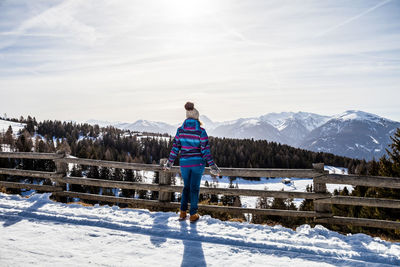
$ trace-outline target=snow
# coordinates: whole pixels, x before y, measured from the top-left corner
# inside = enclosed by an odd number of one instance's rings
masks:
[[[374,143],[379,144],[379,142],[372,136],[370,136],[370,137]]]
[[[102,120],[90,119],[86,121],[86,123],[92,125],[96,125],[96,124],[100,126],[98,127],[102,127],[113,126],[115,124],[116,124],[120,122],[111,122]]]
[[[0,144],[0,151],[3,152],[12,152],[11,150],[11,146],[8,144]]]
[[[290,120],[297,120],[301,122],[308,131],[311,131],[316,128],[327,122],[331,117],[327,116],[318,115],[313,113],[301,112],[293,113],[295,112],[283,112],[279,113],[270,113],[259,117],[264,121],[268,122],[280,131],[281,131],[287,127],[287,122]]]
[[[2,133],[7,131],[10,125],[12,127],[13,133],[14,135],[18,133],[18,131],[23,129],[25,126],[25,124],[21,123],[11,122],[13,121],[0,120],[0,132]]]
[[[331,118],[343,121],[353,120],[370,121],[374,122],[379,123],[383,120],[390,122],[394,122],[390,120],[371,113],[369,113],[357,110],[349,110],[337,115]]]
[[[36,194],[28,198],[0,193],[0,266],[24,266],[28,265],[53,266],[75,266],[86,265],[109,266],[264,266],[369,266],[400,266],[400,243],[392,243],[368,236],[364,234],[344,235],[331,231],[319,225],[313,228],[308,225],[303,225],[294,230],[280,226],[256,225],[246,223],[226,222],[204,216],[195,224],[191,224],[186,221],[177,222],[177,214],[170,212],[154,212],[138,209],[121,209],[115,206],[100,206],[86,207],[76,204],[66,204],[49,201],[50,194]]]
[[[137,140],[141,141],[143,139],[154,139],[160,141],[169,142],[169,141],[171,137],[169,136],[156,136],[146,135],[142,135],[140,136],[138,135],[136,136]]]
[[[324,166],[324,170],[327,171],[329,171],[329,174],[339,174],[348,175],[348,169],[346,168],[340,167],[326,166],[328,165]]]
[[[253,119],[248,119],[243,121],[240,125],[241,126],[250,127],[255,126],[260,124],[260,120],[258,119],[251,118]]]

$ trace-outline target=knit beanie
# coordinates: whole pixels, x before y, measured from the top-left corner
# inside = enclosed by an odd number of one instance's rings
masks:
[[[190,118],[194,119],[199,120],[199,114],[198,110],[194,108],[194,103],[190,102],[187,102],[184,107],[185,107],[186,111],[186,118]]]

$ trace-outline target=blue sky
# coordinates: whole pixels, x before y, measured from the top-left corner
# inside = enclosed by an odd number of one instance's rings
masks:
[[[175,123],[184,118],[183,104],[188,100],[194,101],[200,112],[217,121],[246,117],[258,116],[269,112],[302,111],[331,115],[352,109],[371,112],[400,122],[400,1],[355,1],[231,1],[205,0],[201,1],[155,0],[144,1],[66,0],[21,1],[15,0],[0,0],[0,113],[15,116],[31,114],[40,119],[55,119],[84,121],[91,118],[113,121],[133,122],[138,119],[145,119]]]

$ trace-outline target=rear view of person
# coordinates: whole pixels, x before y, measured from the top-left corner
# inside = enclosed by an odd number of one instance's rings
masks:
[[[178,128],[168,160],[164,167],[165,170],[169,170],[172,166],[179,152],[181,153],[180,162],[181,173],[184,183],[182,194],[179,220],[185,220],[187,216],[188,203],[190,198],[190,221],[194,222],[198,220],[199,216],[197,212],[198,208],[198,201],[201,177],[202,177],[206,163],[210,166],[210,172],[214,175],[219,175],[220,171],[216,164],[214,162],[211,156],[207,133],[204,128],[200,127],[199,114],[193,103],[187,102],[185,105],[187,119],[183,122],[182,126]]]

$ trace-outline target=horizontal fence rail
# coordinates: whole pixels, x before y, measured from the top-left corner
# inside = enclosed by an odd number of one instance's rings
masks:
[[[52,160],[65,157],[64,156],[64,154],[50,153],[27,152],[26,152],[0,152],[0,158],[12,158],[35,159]]]
[[[314,200],[314,203],[330,204],[347,205],[364,206],[371,207],[394,208],[400,208],[400,200],[392,199],[370,198],[363,197],[343,196],[333,196],[329,198],[318,199]]]
[[[285,177],[308,178],[315,176],[316,174],[315,170],[311,169],[272,169],[240,168],[220,168],[221,172],[221,175],[225,176],[240,177]],[[60,158],[55,161],[59,162],[68,163],[73,163],[83,165],[103,167],[126,169],[149,171],[163,171],[163,167],[159,165],[151,164],[130,163],[98,160],[67,157],[65,158]],[[169,173],[180,173],[180,168],[175,166],[165,172]],[[205,168],[204,174],[210,174],[210,168]]]
[[[46,178],[50,179],[57,178],[62,178],[63,176],[62,174],[53,172],[36,171],[28,170],[14,169],[0,168],[0,174],[5,174],[19,176],[27,177],[40,178]]]
[[[315,221],[319,223],[334,224],[343,225],[364,226],[368,227],[381,228],[391,229],[398,230],[400,229],[400,222],[396,221],[379,220],[375,219],[357,218],[348,217],[332,216],[334,217],[326,218],[316,218]]]
[[[7,152],[0,152],[0,158],[19,159],[52,160],[56,167],[56,172],[50,172],[4,168],[0,168],[0,175],[6,175],[47,179],[52,181],[54,185],[46,185],[22,183],[5,181],[0,181],[0,187],[11,188],[23,188],[49,192],[57,198],[62,197],[69,197],[102,202],[132,204],[141,207],[179,209],[180,203],[169,201],[172,193],[182,191],[183,187],[169,184],[172,176],[180,172],[180,168],[175,166],[168,171],[163,171],[162,165],[119,162],[76,158],[60,153]],[[373,207],[400,209],[400,200],[349,196],[334,196],[326,191],[326,184],[344,184],[356,186],[382,187],[400,189],[400,177],[388,177],[357,175],[346,175],[330,174],[324,170],[324,164],[314,164],[312,169],[264,169],[242,168],[221,168],[221,175],[233,177],[284,177],[309,178],[313,179],[314,192],[277,191],[248,189],[200,187],[200,193],[233,196],[243,196],[310,199],[314,202],[314,211],[307,211],[249,208],[213,205],[199,205],[199,210],[205,212],[224,212],[232,214],[240,214],[249,213],[258,215],[313,218],[318,223],[386,228],[400,230],[400,222],[374,219],[333,216],[331,204]],[[133,182],[109,180],[81,177],[71,177],[67,175],[68,164],[73,164],[144,171],[153,171],[159,173],[159,184],[152,184]],[[70,184],[106,188],[113,188],[152,191],[159,191],[159,200],[153,200],[122,197],[66,191],[66,184]],[[209,168],[205,168],[205,174],[210,174]]]
[[[2,186],[7,188],[26,189],[31,189],[40,191],[49,192],[61,191],[64,189],[61,187],[54,186],[48,185],[44,185],[32,184],[20,183],[12,182],[0,181],[0,187]]]
[[[325,175],[314,178],[317,183],[338,184],[346,184],[356,186],[384,187],[389,188],[400,189],[400,178],[396,177],[386,177],[376,176],[354,175],[348,175],[330,174]]]

